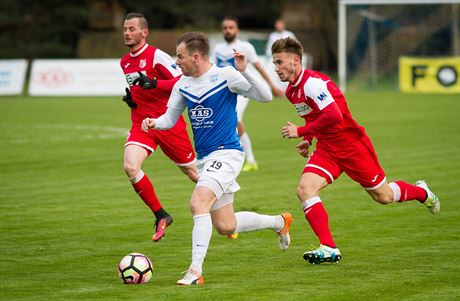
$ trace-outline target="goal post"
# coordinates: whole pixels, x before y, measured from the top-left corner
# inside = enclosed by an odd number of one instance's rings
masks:
[[[339,0],[338,13],[338,74],[339,86],[343,91],[348,90],[354,91],[397,90],[398,86],[397,74],[399,56],[460,56],[459,16],[460,6],[460,0]]]

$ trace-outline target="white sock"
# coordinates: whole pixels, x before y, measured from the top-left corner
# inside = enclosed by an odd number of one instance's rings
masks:
[[[236,215],[237,223],[235,233],[247,232],[252,231],[264,229],[272,229],[278,233],[284,226],[284,218],[280,215],[274,216],[264,215],[253,212],[238,212],[234,214]]]
[[[394,202],[398,202],[401,198],[401,190],[399,186],[396,183],[392,182],[388,184],[393,191],[393,200]]]
[[[192,262],[190,267],[197,271],[201,276],[202,272],[202,267],[209,245],[211,237],[212,231],[212,225],[211,216],[208,212],[208,214],[202,214],[193,216],[194,222],[192,234]]]
[[[247,133],[245,132],[240,136],[240,140],[243,147],[243,149],[246,155],[246,161],[249,163],[256,163],[252,147],[251,141]]]

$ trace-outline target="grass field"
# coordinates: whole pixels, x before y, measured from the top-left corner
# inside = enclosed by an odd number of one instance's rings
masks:
[[[146,161],[143,169],[149,174],[164,205],[175,219],[164,240],[154,245],[151,241],[153,217],[133,191],[122,169],[122,149],[129,122],[128,109],[119,98],[48,98],[0,97],[0,226],[1,300],[418,300],[460,300],[460,100],[458,95],[406,95],[388,93],[384,94],[351,94],[347,96],[354,117],[365,126],[374,143],[389,180],[403,179],[413,183],[423,177],[442,200],[441,215],[433,216],[417,201],[383,207],[372,201],[360,187],[344,175],[321,194],[329,214],[330,225],[343,256],[339,264],[308,265],[302,258],[302,252],[319,244],[304,218],[294,192],[305,161],[295,153],[295,140],[282,140],[279,128],[288,120],[301,123],[290,104],[281,100],[266,104],[252,103],[248,108],[246,121],[260,167],[258,172],[241,174],[238,180],[243,189],[236,194],[235,210],[254,210],[272,215],[288,210],[294,215],[292,248],[285,252],[280,251],[274,234],[270,231],[242,234],[238,240],[231,240],[214,233],[204,268],[206,283],[203,287],[177,287],[175,283],[190,263],[192,218],[188,208],[188,199],[194,187],[160,151]],[[142,252],[153,260],[154,274],[152,281],[144,285],[123,285],[116,273],[118,261],[129,252]]]

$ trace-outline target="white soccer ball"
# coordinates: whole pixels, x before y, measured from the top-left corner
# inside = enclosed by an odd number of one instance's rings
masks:
[[[149,258],[143,254],[137,253],[131,253],[123,257],[118,266],[118,272],[119,276],[125,284],[142,284],[147,282],[151,279],[153,272],[153,267],[151,262]]]

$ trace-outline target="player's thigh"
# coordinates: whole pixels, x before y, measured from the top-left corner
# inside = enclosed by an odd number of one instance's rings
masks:
[[[302,202],[311,197],[318,195],[319,191],[326,187],[339,177],[342,171],[338,165],[328,153],[318,144],[316,149],[310,156],[306,165],[305,165],[301,179],[297,188],[297,195],[300,201]]]
[[[206,186],[196,186],[192,194],[190,202],[191,210],[193,215],[205,214],[210,212],[212,206],[216,200],[216,196],[213,190]]]
[[[151,153],[155,151],[157,145],[154,140],[151,132],[146,133],[141,130],[140,125],[134,124],[133,125],[125,143],[124,154],[124,168],[126,173],[131,177],[135,175],[140,169],[143,162]]]
[[[307,172],[302,175],[299,183],[297,189],[297,194],[300,201],[302,202],[314,196],[317,196],[321,190],[329,184],[324,175],[320,174],[313,172]]]
[[[237,103],[236,107],[238,122],[242,122],[243,120],[244,114],[249,102],[249,99],[244,97],[240,95],[238,95],[237,98]]]

